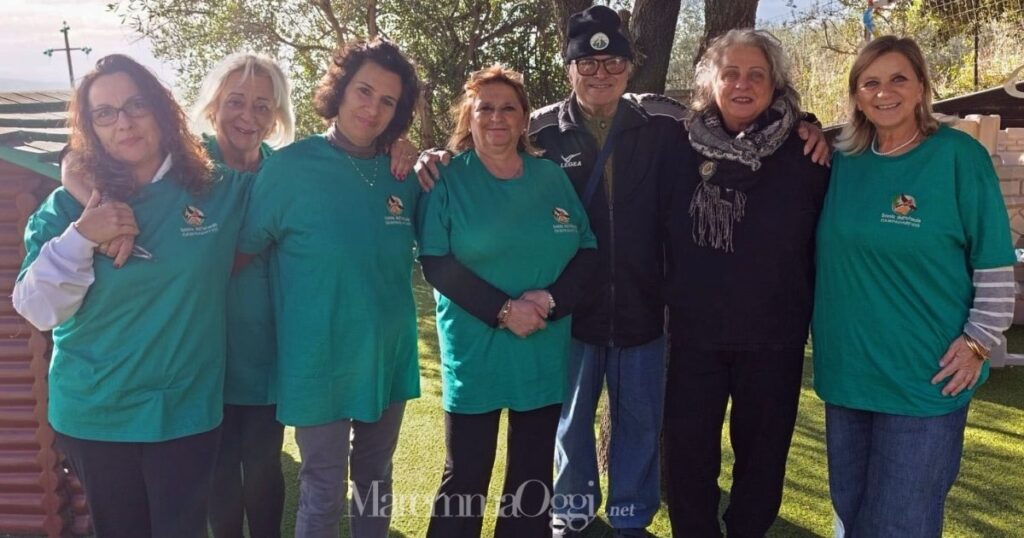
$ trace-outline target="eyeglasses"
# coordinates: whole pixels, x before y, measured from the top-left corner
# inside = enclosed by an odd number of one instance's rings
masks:
[[[102,106],[90,111],[90,115],[92,123],[97,126],[107,126],[112,125],[117,122],[121,111],[131,118],[139,118],[147,116],[151,113],[150,106],[146,100],[141,97],[134,97],[125,103],[122,107]]]
[[[603,66],[605,71],[611,75],[615,75],[623,73],[626,69],[629,63],[628,59],[621,57],[615,56],[601,60],[589,58],[578,59],[573,61],[579,74],[585,76],[591,76],[597,73],[599,66]]]

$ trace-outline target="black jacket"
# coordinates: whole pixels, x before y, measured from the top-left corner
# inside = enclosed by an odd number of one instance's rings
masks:
[[[664,224],[669,199],[662,194],[675,175],[673,154],[680,151],[686,140],[681,122],[686,109],[676,101],[662,96],[626,94],[620,101],[612,128],[619,133],[612,156],[614,201],[609,203],[604,186],[598,188],[586,208],[592,229],[597,237],[599,262],[585,287],[586,291],[573,314],[573,337],[591,344],[613,346],[636,346],[660,337],[664,328],[664,306],[663,291],[665,275]],[[545,157],[560,165],[569,177],[581,198],[601,148],[587,129],[574,95],[567,100],[539,109],[531,116],[530,136]]]
[[[802,348],[806,342],[813,301],[815,233],[829,179],[829,170],[803,154],[803,143],[795,129],[773,154],[762,159],[756,183],[746,191],[746,208],[742,220],[733,224],[733,253],[698,245],[693,238],[693,221],[688,211],[695,189],[702,180],[698,170],[705,159],[687,143],[673,156],[679,170],[672,204],[675,210],[670,217],[668,298],[673,346],[712,350],[748,350]]]

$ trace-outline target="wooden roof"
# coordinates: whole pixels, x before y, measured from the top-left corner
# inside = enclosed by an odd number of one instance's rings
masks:
[[[1024,99],[1013,97],[1004,90],[1001,86],[969,94],[940,101],[934,103],[933,107],[936,112],[963,117],[969,114],[996,115],[1001,116],[1001,128],[1024,127]],[[1016,88],[1020,91],[1024,91],[1024,81],[1016,83]]]
[[[54,90],[50,91],[18,92],[0,93],[0,159],[50,178],[59,179],[58,159],[59,153],[68,141],[69,132],[66,126],[68,104],[72,94],[71,90]]]

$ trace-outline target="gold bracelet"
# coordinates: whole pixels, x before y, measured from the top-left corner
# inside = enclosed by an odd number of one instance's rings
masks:
[[[510,313],[512,305],[512,299],[509,297],[503,305],[497,316],[498,324],[498,328],[506,328],[506,321]]]
[[[975,339],[971,336],[965,333],[963,335],[965,342],[970,349],[978,356],[979,360],[983,361],[989,358],[989,352]]]

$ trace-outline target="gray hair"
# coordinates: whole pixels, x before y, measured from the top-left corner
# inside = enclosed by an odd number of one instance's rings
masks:
[[[265,141],[272,147],[281,147],[295,140],[295,121],[288,79],[276,61],[265,55],[245,52],[229,54],[215,66],[205,78],[190,114],[193,132],[215,134],[214,117],[228,77],[234,73],[241,71],[243,81],[257,75],[265,75],[271,79],[273,91],[274,126]]]
[[[795,107],[799,109],[800,96],[793,84],[791,76],[792,62],[785,53],[779,40],[768,31],[747,28],[732,30],[714,39],[704,53],[697,65],[695,71],[694,90],[690,105],[691,111],[698,114],[709,109],[717,109],[714,94],[714,89],[723,58],[727,50],[735,46],[748,46],[760,49],[768,61],[774,89],[788,95]]]

